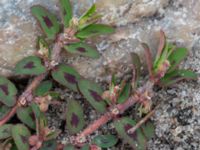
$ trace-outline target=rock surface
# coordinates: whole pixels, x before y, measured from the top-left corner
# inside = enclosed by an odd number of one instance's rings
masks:
[[[91,43],[96,43],[96,47],[103,56],[97,60],[93,60],[81,57],[70,56],[66,58],[65,62],[73,64],[82,75],[88,78],[104,80],[108,78],[111,72],[115,72],[120,76],[128,70],[128,64],[130,64],[129,53],[134,51],[140,54],[142,59],[143,50],[139,42],[147,42],[155,53],[155,51],[158,40],[158,30],[163,29],[167,36],[168,40],[189,49],[189,56],[182,67],[189,68],[200,74],[200,0],[137,0],[73,0],[75,14],[78,16],[87,9],[89,5],[96,1],[98,9],[104,16],[100,22],[111,24],[116,27],[116,33],[108,37],[104,37],[92,40]],[[159,101],[162,101],[162,107],[156,113],[154,119],[156,126],[156,136],[149,144],[149,149],[154,150],[169,150],[173,149],[180,150],[200,150],[200,91],[200,80],[196,82],[184,82],[170,89],[160,91],[157,95]],[[35,4],[40,4],[47,7],[55,13],[59,15],[59,6],[57,0],[0,0],[0,74],[7,75],[12,75],[12,69],[17,61],[28,55],[34,54],[35,48],[35,41],[37,37],[41,32],[35,20],[30,13],[30,7]]]

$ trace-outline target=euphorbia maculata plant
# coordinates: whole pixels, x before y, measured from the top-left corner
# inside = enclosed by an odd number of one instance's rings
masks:
[[[138,150],[142,150],[146,149],[146,142],[154,135],[154,125],[148,120],[156,110],[152,108],[153,86],[169,86],[183,79],[196,79],[197,75],[193,72],[188,70],[179,69],[178,66],[182,60],[186,57],[188,51],[184,48],[178,48],[174,45],[167,42],[163,31],[160,32],[160,42],[158,47],[157,54],[154,61],[150,50],[146,43],[141,43],[145,50],[145,55],[149,73],[149,78],[144,85],[138,85],[139,81],[141,65],[140,59],[136,53],[129,54],[133,58],[132,71],[132,80],[128,81],[122,80],[121,84],[116,83],[114,74],[108,90],[104,91],[101,86],[94,82],[83,78],[73,67],[61,63],[60,53],[63,50],[69,53],[73,53],[92,58],[99,58],[100,54],[94,48],[87,44],[86,39],[95,36],[105,34],[110,34],[114,32],[113,28],[103,24],[99,24],[98,20],[101,16],[96,11],[96,6],[92,5],[90,9],[79,18],[72,17],[72,9],[69,0],[60,0],[60,5],[62,17],[62,23],[60,24],[56,16],[43,7],[38,5],[31,8],[32,14],[38,21],[45,35],[38,38],[38,50],[34,56],[26,57],[16,64],[14,71],[15,75],[33,77],[30,81],[26,89],[20,94],[15,86],[11,81],[4,77],[0,77],[0,133],[1,147],[4,149],[33,150],[62,150],[75,150],[73,149],[91,150],[111,147],[117,144],[118,140],[117,136],[106,134],[97,136],[89,142],[87,137],[103,125],[112,120],[115,128],[120,137],[133,148]],[[45,113],[48,109],[48,105],[56,103],[53,99],[60,97],[56,92],[52,90],[52,81],[45,79],[50,75],[57,82],[75,92],[80,92],[88,103],[98,112],[102,114],[101,117],[86,127],[82,105],[76,100],[69,100],[66,110],[66,129],[69,130],[71,142],[66,145],[59,144],[56,140],[61,131],[57,130],[51,130],[48,126],[47,118],[45,117]],[[133,119],[131,116],[122,116],[125,111],[137,103],[140,105],[140,109],[142,113],[148,113],[145,117],[138,121],[138,117]],[[16,125],[12,124],[12,118],[15,114],[21,123]]]

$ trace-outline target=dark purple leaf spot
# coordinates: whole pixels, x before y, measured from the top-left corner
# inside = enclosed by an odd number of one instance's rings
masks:
[[[98,102],[102,101],[102,97],[95,91],[91,90],[89,90],[90,93],[93,98]]]
[[[31,119],[34,120],[35,120],[35,116],[33,112],[31,112],[30,115]]]
[[[127,133],[128,131],[128,130],[132,128],[133,126],[129,124],[125,124],[127,125],[124,125],[124,129]],[[135,131],[134,133],[130,134],[128,134],[129,136],[135,140],[137,140],[136,137],[137,139],[137,135]]]
[[[71,125],[74,127],[77,127],[79,122],[79,120],[78,116],[74,113],[72,113],[71,121]]]
[[[28,138],[26,136],[20,135],[22,141],[25,145],[28,141]]]
[[[48,28],[51,28],[53,25],[51,21],[48,16],[43,16],[43,19]]]
[[[29,62],[23,67],[26,69],[31,69],[35,67],[34,64],[34,62]]]
[[[8,88],[8,86],[6,85],[0,85],[0,89],[4,92],[5,95],[9,95]]]
[[[82,47],[78,47],[77,49],[78,51],[84,53],[82,52],[86,52],[86,49]]]
[[[70,83],[72,84],[76,84],[77,82],[76,77],[74,75],[70,74],[69,74],[65,72],[64,74],[64,78]]]

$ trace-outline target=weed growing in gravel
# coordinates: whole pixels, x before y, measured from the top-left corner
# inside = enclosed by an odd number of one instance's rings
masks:
[[[182,60],[186,57],[188,51],[184,48],[178,48],[174,45],[166,42],[164,32],[160,31],[160,43],[158,47],[157,54],[154,61],[152,57],[151,52],[147,45],[143,43],[149,74],[149,78],[144,85],[139,85],[140,70],[141,66],[140,59],[136,53],[131,54],[133,61],[132,68],[133,72],[131,81],[123,81],[119,84],[116,83],[114,74],[108,90],[104,91],[101,86],[94,82],[83,78],[73,67],[61,63],[60,52],[64,51],[77,54],[95,59],[101,57],[97,50],[86,43],[86,39],[95,36],[105,34],[110,34],[115,31],[112,27],[102,24],[98,24],[98,20],[101,16],[97,13],[95,4],[79,18],[72,17],[72,9],[69,0],[60,0],[62,19],[62,24],[57,20],[56,16],[43,7],[38,5],[31,8],[32,13],[38,21],[46,36],[38,37],[38,50],[35,56],[26,57],[16,64],[14,73],[19,76],[30,76],[30,81],[24,92],[20,93],[16,87],[11,81],[4,77],[0,77],[0,148],[8,150],[39,150],[72,150],[76,149],[89,150],[112,147],[118,143],[118,136],[109,134],[98,135],[89,142],[87,136],[91,134],[109,121],[113,121],[113,125],[121,139],[135,149],[140,150],[146,149],[146,142],[154,135],[154,125],[148,120],[156,110],[152,108],[153,86],[169,86],[183,79],[196,79],[197,75],[193,72],[189,70],[179,69],[178,66]],[[102,116],[86,127],[82,106],[75,100],[70,100],[66,109],[66,127],[71,134],[70,141],[67,145],[63,145],[57,142],[56,138],[60,133],[60,131],[50,129],[45,114],[49,105],[56,102],[52,99],[56,99],[60,96],[52,89],[53,82],[45,79],[49,76],[53,76],[51,77],[60,84],[76,92],[80,92],[88,103],[98,112],[103,114]],[[146,113],[147,115],[141,119],[122,115],[125,111],[137,103],[140,105],[139,110],[141,114]],[[19,120],[18,124],[12,123],[12,118],[15,114]]]

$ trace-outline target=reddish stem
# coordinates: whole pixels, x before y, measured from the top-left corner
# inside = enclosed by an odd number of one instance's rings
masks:
[[[114,118],[118,115],[121,114],[130,107],[134,105],[139,99],[138,97],[138,99],[134,97],[130,97],[125,103],[116,105],[117,106],[113,109],[114,108],[110,108],[111,111],[107,112],[97,120],[95,121],[91,124],[84,130],[75,138],[75,142],[76,144],[83,143],[85,142],[85,138],[88,134],[89,135],[95,131],[100,127],[105,124],[109,121]]]
[[[151,79],[153,76],[153,71],[152,73],[153,68],[153,64],[152,55],[151,51],[147,44],[143,43],[142,44],[142,45],[145,51],[145,58],[147,63],[148,71]]]
[[[19,106],[20,105],[16,104],[7,115],[0,120],[0,126],[1,126],[7,122],[9,120],[10,120],[11,117],[15,115],[13,114],[15,114],[17,109]]]
[[[35,89],[41,82],[41,81],[45,79],[49,72],[49,70],[53,68],[55,66],[53,65],[51,63],[49,68],[45,68],[48,70],[46,72],[34,78],[32,82],[27,86],[26,90],[22,93],[20,97],[18,98],[17,103],[12,109],[4,118],[0,120],[0,126],[1,126],[7,122],[16,112],[18,107],[20,107],[27,104],[27,102],[29,102],[33,101],[33,95],[32,93]],[[52,56],[52,60],[54,61],[55,65],[60,62],[60,55],[61,49],[63,45],[62,44],[61,37],[63,36],[61,33],[59,36],[58,34],[58,38],[55,44],[54,44]]]

